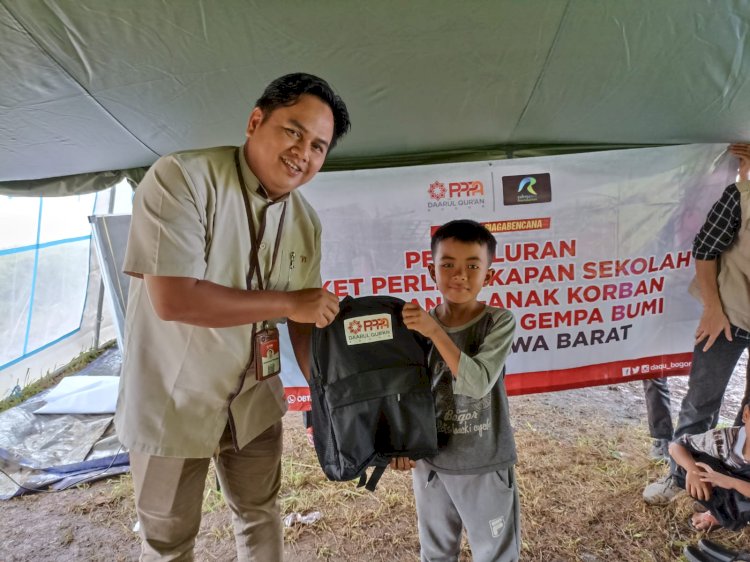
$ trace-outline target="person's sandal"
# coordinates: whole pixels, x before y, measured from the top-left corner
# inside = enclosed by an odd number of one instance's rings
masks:
[[[686,546],[683,551],[684,556],[688,562],[721,562],[721,559],[716,558],[694,546]]]
[[[707,539],[702,539],[698,542],[698,546],[701,551],[711,556],[718,562],[731,562],[750,561],[750,553],[746,552],[741,552],[735,551],[717,543]]]

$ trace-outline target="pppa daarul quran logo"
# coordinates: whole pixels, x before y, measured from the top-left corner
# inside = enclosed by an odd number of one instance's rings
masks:
[[[447,192],[445,186],[442,182],[436,181],[431,184],[428,190],[431,199],[438,201],[444,198]]]
[[[393,339],[392,320],[390,314],[374,314],[376,315],[359,316],[345,322],[345,336],[348,345],[354,345],[367,343],[389,339]]]
[[[447,189],[445,184],[440,181],[436,181],[430,184],[428,190],[429,199],[428,202],[428,210],[450,207],[484,206],[485,202],[484,196],[485,194],[484,184],[478,180],[472,180],[470,181],[458,181],[448,182]]]

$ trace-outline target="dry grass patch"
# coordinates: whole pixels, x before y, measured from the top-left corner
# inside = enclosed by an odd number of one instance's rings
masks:
[[[524,559],[539,561],[662,561],[682,559],[682,548],[704,536],[689,529],[686,521],[692,512],[693,501],[685,495],[666,507],[648,507],[642,500],[643,487],[667,470],[665,464],[657,465],[646,458],[650,440],[645,429],[629,425],[622,427],[601,419],[579,420],[574,428],[568,427],[564,412],[558,409],[539,409],[525,406],[521,417],[526,420],[517,431],[519,462],[517,470],[521,494]],[[739,549],[750,549],[750,532],[717,531],[712,534],[713,539]]]
[[[662,465],[655,465],[646,458],[650,440],[644,428],[631,425],[620,426],[602,419],[574,420],[562,409],[538,406],[526,399],[520,408],[513,407],[519,456],[517,471],[522,510],[522,560],[538,562],[569,561],[680,561],[682,549],[703,536],[688,529],[687,520],[692,511],[692,500],[685,496],[664,508],[648,508],[640,498],[644,486],[667,469]],[[295,512],[305,515],[318,510],[323,517],[312,525],[297,524],[284,530],[286,559],[297,561],[418,561],[419,547],[410,474],[387,470],[374,494],[358,488],[354,483],[329,482],[320,469],[313,449],[307,445],[299,414],[288,414],[285,425],[280,502],[282,517]],[[130,476],[123,476],[104,485],[87,488],[74,509],[105,529],[130,529],[135,521]],[[203,505],[204,519],[195,549],[197,560],[231,559],[234,548],[229,512],[216,486],[212,468],[207,481]],[[738,549],[750,549],[750,532],[715,531],[710,538]],[[471,560],[466,545],[461,560]]]

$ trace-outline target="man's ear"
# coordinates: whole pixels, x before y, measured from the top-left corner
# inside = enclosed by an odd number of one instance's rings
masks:
[[[483,287],[489,286],[488,285],[494,276],[495,272],[493,268],[489,268],[487,271],[485,278],[483,282]]]
[[[262,122],[264,117],[263,111],[259,108],[255,107],[252,111],[249,118],[248,123],[246,130],[246,137],[249,138],[252,136]]]
[[[434,263],[429,263],[427,267],[428,267],[428,271],[433,282],[436,282],[435,267]]]

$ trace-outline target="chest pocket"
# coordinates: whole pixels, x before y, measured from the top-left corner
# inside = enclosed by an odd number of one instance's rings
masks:
[[[313,261],[311,253],[301,246],[297,248],[283,248],[279,251],[277,272],[278,276],[275,280],[278,284],[278,290],[282,290],[291,291],[306,288],[304,285],[310,277]]]

